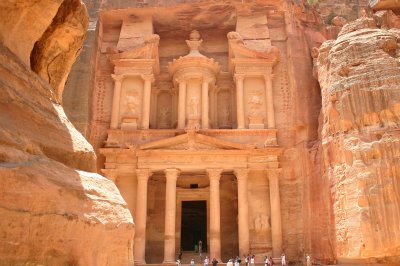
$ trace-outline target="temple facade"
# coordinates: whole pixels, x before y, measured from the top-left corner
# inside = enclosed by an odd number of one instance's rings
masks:
[[[283,149],[278,145],[274,101],[274,68],[280,59],[280,50],[271,44],[266,13],[259,15],[237,17],[235,23],[222,29],[211,27],[178,32],[173,39],[147,14],[121,16],[118,37],[99,48],[106,56],[112,82],[111,107],[108,111],[110,118],[104,144],[99,150],[105,161],[101,171],[108,178],[114,181],[128,205],[135,221],[134,258],[136,263],[174,263],[179,252],[193,252],[200,239],[203,244],[203,251],[213,258],[224,261],[231,257],[251,253],[259,256],[270,255],[278,259],[283,251],[280,190],[279,184],[282,171],[279,160]],[[116,18],[111,14],[109,18],[105,15],[104,21]]]

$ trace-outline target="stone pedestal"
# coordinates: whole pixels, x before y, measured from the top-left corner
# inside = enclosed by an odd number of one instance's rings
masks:
[[[264,118],[261,116],[250,116],[248,117],[249,121],[249,129],[264,129]]]
[[[122,120],[121,125],[121,129],[124,130],[136,130],[138,129],[138,125],[137,122],[138,118],[136,117],[124,117]]]
[[[187,129],[196,129],[194,130],[200,129],[200,117],[198,116],[192,116],[188,118],[188,122]]]

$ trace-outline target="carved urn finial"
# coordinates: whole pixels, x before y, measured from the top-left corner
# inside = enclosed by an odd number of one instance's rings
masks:
[[[192,41],[199,41],[201,37],[199,32],[196,30],[192,30],[189,36],[189,39]]]
[[[192,30],[189,36],[189,40],[186,40],[186,42],[190,50],[189,54],[185,56],[196,57],[205,57],[199,52],[199,48],[200,48],[203,41],[200,34],[197,30]]]

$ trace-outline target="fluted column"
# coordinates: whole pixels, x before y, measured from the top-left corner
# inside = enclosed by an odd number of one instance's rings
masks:
[[[121,75],[117,75],[113,74],[111,75],[114,80],[114,86],[113,97],[112,106],[111,119],[110,128],[113,129],[117,129],[118,127],[119,114],[120,106],[120,101],[122,82],[123,76]]]
[[[271,220],[272,242],[272,251],[273,257],[279,257],[282,252],[282,236],[281,213],[280,203],[279,182],[279,176],[281,172],[280,168],[275,170],[269,170],[268,173],[270,192],[271,216]]]
[[[239,250],[239,254],[249,254],[249,230],[248,207],[248,177],[249,169],[234,169],[234,173],[237,178],[238,182],[238,220]]]
[[[152,173],[149,169],[136,169],[137,181],[137,189],[136,212],[135,230],[134,251],[134,255],[135,263],[139,263],[141,264],[145,263],[145,255],[146,233],[147,206],[147,188],[148,180]]]
[[[149,128],[150,108],[151,88],[151,83],[153,82],[154,78],[152,74],[148,74],[146,75],[142,75],[142,79],[144,80],[143,101],[142,108],[142,113],[141,128],[143,129],[147,129]]]
[[[182,78],[178,80],[179,84],[179,93],[178,112],[178,129],[183,129],[185,128],[186,112],[186,81]]]
[[[237,116],[237,121],[238,129],[243,129],[245,128],[244,117],[244,105],[243,90],[243,86],[245,75],[243,74],[235,74],[236,88]]]
[[[209,125],[209,105],[208,107],[209,101],[209,81],[207,78],[203,78],[202,87],[202,129],[208,129]]]
[[[165,225],[164,248],[164,263],[175,263],[175,228],[176,206],[176,183],[178,176],[180,172],[178,169],[165,169],[166,181],[166,190]]]
[[[275,128],[275,115],[273,102],[274,102],[273,96],[273,92],[272,81],[273,76],[272,74],[270,75],[264,75],[266,94],[267,116],[267,120],[268,128]]]
[[[210,181],[210,238],[210,258],[216,258],[219,262],[221,258],[221,246],[220,223],[220,191],[219,193],[220,185],[220,180],[222,169],[207,169],[207,173]]]

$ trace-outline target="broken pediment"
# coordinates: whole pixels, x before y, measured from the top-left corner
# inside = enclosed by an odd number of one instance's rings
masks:
[[[156,141],[144,144],[139,146],[139,150],[197,150],[245,150],[254,149],[254,146],[250,145],[246,145],[239,143],[227,141],[211,137],[193,132],[190,132],[185,134],[170,138]]]

